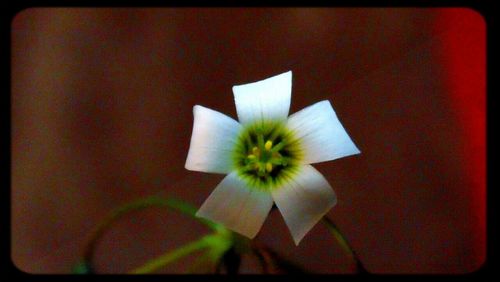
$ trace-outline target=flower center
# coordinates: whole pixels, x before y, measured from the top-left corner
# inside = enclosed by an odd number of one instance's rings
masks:
[[[297,139],[293,137],[293,133],[285,127],[284,122],[270,121],[259,121],[250,125],[246,125],[238,137],[234,153],[234,163],[239,176],[248,182],[249,186],[258,188],[268,190],[280,185],[280,183],[296,171],[301,155],[300,145]]]

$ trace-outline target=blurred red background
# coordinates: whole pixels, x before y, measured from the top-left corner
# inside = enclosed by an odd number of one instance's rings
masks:
[[[345,234],[369,271],[375,273],[465,273],[478,269],[485,259],[485,22],[478,12],[467,9],[357,9],[268,8],[60,9],[38,8],[21,11],[12,22],[12,258],[18,269],[33,273],[67,273],[80,257],[91,230],[110,210],[139,197],[153,195],[173,196],[199,206],[223,177],[184,170],[192,127],[192,106],[199,104],[236,117],[231,86],[259,80],[290,70],[294,71],[291,114],[319,100],[330,99],[342,123],[363,154],[316,165],[337,192],[339,202],[328,214]],[[207,232],[203,226],[173,212],[153,208],[132,215],[114,225],[97,247],[95,262],[99,273],[122,273]],[[272,213],[256,239],[271,246],[297,264],[317,273],[346,273],[354,271],[352,263],[322,225],[317,225],[296,248],[279,212]],[[245,258],[242,272],[252,273],[260,271],[254,260]],[[184,272],[185,264],[163,268],[162,273]]]

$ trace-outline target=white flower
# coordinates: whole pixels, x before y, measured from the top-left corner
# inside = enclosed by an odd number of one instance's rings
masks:
[[[292,72],[291,71],[260,81],[233,87],[234,96],[239,122],[221,113],[198,105],[194,106],[194,123],[190,147],[185,166],[189,170],[213,173],[228,174],[215,189],[197,212],[197,216],[209,219],[222,224],[234,231],[251,238],[255,237],[275,202],[292,234],[294,240],[297,245],[309,230],[336,204],[336,195],[324,177],[310,164],[332,160],[360,153],[339,121],[329,101],[322,101],[305,108],[295,114],[288,116],[291,98]]]

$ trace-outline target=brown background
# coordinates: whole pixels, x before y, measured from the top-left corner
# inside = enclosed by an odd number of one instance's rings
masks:
[[[199,206],[223,177],[184,170],[192,127],[192,106],[199,104],[236,117],[231,87],[293,70],[292,113],[325,98],[331,101],[340,119],[363,154],[316,165],[336,191],[340,202],[328,214],[338,225],[350,241],[369,271],[377,273],[462,273],[476,270],[484,259],[484,154],[484,72],[463,78],[449,76],[454,73],[446,53],[458,46],[470,57],[484,38],[484,25],[479,15],[470,10],[414,9],[206,9],[187,8],[183,9],[28,9],[18,14],[12,23],[12,260],[20,270],[36,273],[67,273],[81,255],[83,245],[93,227],[112,209],[141,196],[156,195],[174,196]],[[205,228],[181,215],[153,208],[118,222],[98,246],[96,256],[97,271],[104,273],[121,273],[207,232]],[[279,212],[269,216],[257,238],[311,271],[323,273],[345,273],[353,271],[352,263],[322,225],[317,225],[296,248]],[[473,34],[461,29],[449,29],[457,23],[443,21],[443,15],[482,27]],[[449,95],[467,80],[478,81],[479,88],[473,88],[461,97]],[[255,261],[245,258],[243,272],[258,272]],[[183,272],[186,265],[163,268],[162,273]],[[470,41],[444,40],[448,34],[463,36]],[[472,127],[463,126],[463,116],[475,118]],[[470,62],[485,65],[481,54]]]

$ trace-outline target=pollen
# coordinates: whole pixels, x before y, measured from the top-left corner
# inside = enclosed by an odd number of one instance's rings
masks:
[[[273,170],[273,166],[271,162],[267,162],[266,165],[266,170],[268,173],[272,171]]]
[[[246,181],[248,186],[268,191],[278,187],[292,175],[296,173],[302,156],[302,148],[300,142],[294,136],[294,132],[289,131],[281,121],[260,121],[255,123],[247,125],[242,131],[238,137],[234,151],[233,158],[235,169],[240,177]]]
[[[273,143],[271,140],[268,140],[265,144],[265,149],[266,151],[270,151],[272,147]]]

